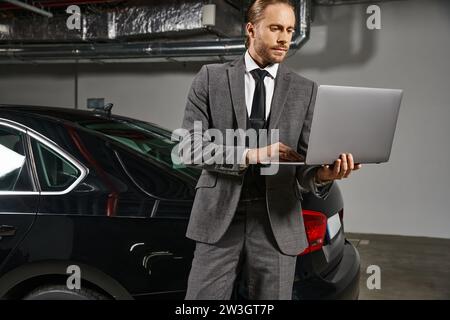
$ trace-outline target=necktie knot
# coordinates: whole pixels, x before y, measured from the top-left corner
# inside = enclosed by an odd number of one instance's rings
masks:
[[[269,74],[266,70],[262,69],[255,69],[250,72],[255,80],[256,81],[263,81],[265,77],[269,75]]]

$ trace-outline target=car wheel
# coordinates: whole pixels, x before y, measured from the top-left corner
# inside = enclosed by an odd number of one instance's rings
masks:
[[[104,300],[108,299],[108,297],[100,293],[90,289],[86,288],[71,290],[63,285],[46,285],[38,287],[26,295],[23,299],[26,300]]]

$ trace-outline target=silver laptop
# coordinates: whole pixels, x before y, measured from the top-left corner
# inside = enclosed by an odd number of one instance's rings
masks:
[[[310,165],[331,164],[344,152],[353,154],[355,163],[381,163],[389,160],[401,102],[403,91],[398,89],[390,89],[340,86],[320,85],[317,93],[307,153],[305,162],[275,162],[284,165],[295,165],[306,164]]]

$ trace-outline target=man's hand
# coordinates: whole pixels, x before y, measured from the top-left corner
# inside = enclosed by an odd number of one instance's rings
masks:
[[[338,179],[339,180],[343,178],[347,178],[351,173],[351,172],[359,169],[363,166],[360,164],[354,164],[353,158],[352,154],[348,153],[348,154],[342,153],[332,166],[328,165],[324,165],[317,171],[316,176],[316,182],[322,183]]]
[[[270,162],[270,161],[278,158],[278,161],[304,161],[303,157],[294,150],[280,142],[261,148],[253,149],[248,150],[246,157],[246,164],[253,164],[265,162]]]

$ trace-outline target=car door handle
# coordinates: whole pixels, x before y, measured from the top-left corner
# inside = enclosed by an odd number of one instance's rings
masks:
[[[10,236],[14,236],[16,232],[16,227],[7,225],[1,225],[0,228],[0,240],[1,238],[1,237]]]

